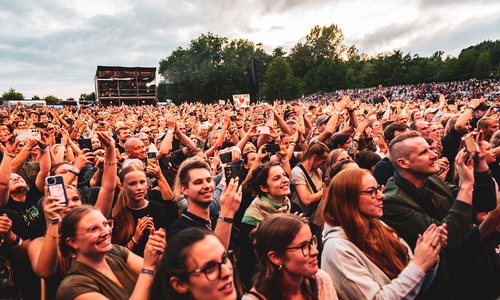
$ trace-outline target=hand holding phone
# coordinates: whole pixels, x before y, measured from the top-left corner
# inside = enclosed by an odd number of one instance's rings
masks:
[[[47,188],[48,188],[49,195],[57,198],[57,202],[65,206],[67,205],[67,196],[63,177],[60,175],[55,175],[53,176],[49,176],[45,178]]]

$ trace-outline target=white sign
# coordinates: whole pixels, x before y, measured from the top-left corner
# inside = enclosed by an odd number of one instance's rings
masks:
[[[233,100],[235,108],[248,107],[250,104],[250,95],[248,94],[237,94],[233,95]]]

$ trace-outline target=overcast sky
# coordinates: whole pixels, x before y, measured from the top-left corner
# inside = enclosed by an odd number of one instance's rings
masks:
[[[302,0],[190,0],[141,0],[26,0],[16,1],[0,0],[0,94],[13,87],[27,98],[37,95],[43,98],[51,94],[63,99],[70,97],[78,98],[81,93],[90,93],[94,91],[94,77],[97,65],[158,67],[159,61],[169,55],[176,47],[186,47],[190,41],[208,32],[231,39],[243,38],[255,43],[262,43],[266,52],[271,53],[274,48],[281,46],[287,51],[296,44],[304,41],[311,28],[316,25],[325,26],[335,23],[342,29],[345,37],[345,44],[354,45],[363,53],[370,55],[399,48],[404,52],[428,56],[437,51],[444,51],[446,55],[458,56],[461,49],[488,40],[500,40],[500,0],[383,0],[375,1],[347,0],[343,1],[329,0],[306,1]]]

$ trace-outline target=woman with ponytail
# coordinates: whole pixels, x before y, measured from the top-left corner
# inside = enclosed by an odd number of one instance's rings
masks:
[[[120,192],[115,206],[112,211],[112,218],[115,225],[115,229],[112,233],[112,242],[126,247],[139,256],[143,256],[144,252],[144,248],[148,240],[149,233],[151,229],[159,230],[161,228],[165,229],[167,223],[165,211],[162,205],[155,201],[146,200],[148,182],[146,175],[142,166],[135,164],[130,164],[122,169],[119,174],[120,184]]]

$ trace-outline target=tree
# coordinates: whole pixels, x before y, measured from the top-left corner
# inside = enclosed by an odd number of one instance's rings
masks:
[[[272,56],[273,58],[280,57],[285,57],[286,53],[283,49],[283,47],[279,46],[277,47],[273,50]]]
[[[338,58],[343,59],[348,57],[343,57],[346,53],[348,47],[343,44],[344,38],[342,30],[335,24],[331,24],[330,26],[326,26],[320,27],[317,25],[312,28],[310,32],[306,37],[306,45],[311,48],[311,52],[318,65],[325,59],[333,59]]]
[[[492,67],[490,63],[490,53],[487,51],[485,51],[480,53],[476,61],[476,63],[474,73],[475,73],[474,77],[479,79],[483,79],[487,78],[492,69]]]
[[[24,100],[24,98],[23,94],[18,92],[13,88],[11,87],[9,90],[9,91],[3,93],[2,98],[4,100]]]
[[[303,85],[300,79],[293,76],[293,70],[283,57],[276,57],[271,63],[264,76],[265,81],[263,87],[264,93],[268,101],[271,101],[275,99],[282,99],[289,100],[297,98],[303,93]]]
[[[210,102],[215,99],[225,99],[236,93],[252,93],[255,100],[255,88],[252,78],[252,60],[256,55],[255,45],[250,41],[242,39],[233,40],[229,42],[227,38],[221,37],[208,33],[207,35],[203,34],[197,39],[192,41],[186,49],[178,48],[168,57],[160,61],[159,73],[165,78],[165,83],[170,85],[163,91],[167,93],[162,98],[171,98],[181,102],[186,101],[196,102],[194,101]],[[261,55],[262,59],[267,59],[267,55]]]
[[[34,95],[32,98],[32,100],[41,100],[39,96],[38,95]]]
[[[59,99],[55,96],[53,95],[49,95],[47,96],[42,100],[45,100],[48,105],[52,105],[57,104],[59,103]]]

